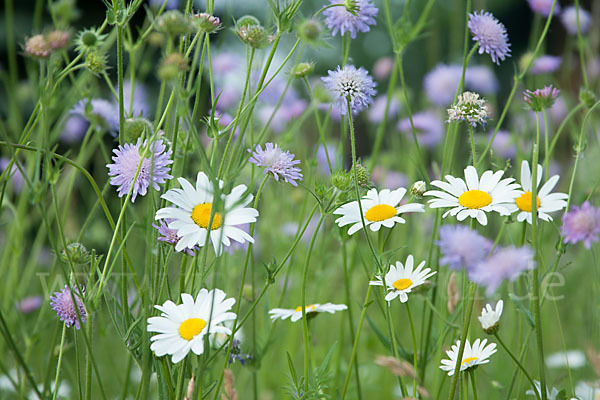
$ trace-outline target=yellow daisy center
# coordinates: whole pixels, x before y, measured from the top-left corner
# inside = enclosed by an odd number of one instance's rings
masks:
[[[470,357],[463,359],[462,363],[461,364],[461,365],[466,364],[467,364],[478,359],[478,357]]]
[[[397,214],[397,210],[393,207],[389,205],[385,204],[380,204],[374,206],[367,210],[365,214],[365,218],[369,221],[374,222],[382,221],[393,217]]]
[[[317,310],[315,309],[317,308],[313,305],[307,305],[306,308],[306,312],[313,311]],[[302,308],[303,307],[299,306],[295,309],[295,312],[298,312],[302,310]]]
[[[520,210],[527,212],[531,212],[532,210],[532,193],[528,190],[515,200],[516,204]],[[537,204],[536,208],[539,209],[540,205],[540,201],[539,197],[536,196],[536,204]]]
[[[487,193],[483,191],[479,190],[470,190],[465,192],[460,196],[458,200],[459,204],[466,208],[473,209],[479,209],[488,205],[492,202],[491,196]]]
[[[195,206],[192,212],[192,218],[195,223],[199,226],[203,228],[208,229],[210,218],[211,213],[212,203],[202,203]],[[212,230],[216,230],[221,226],[222,222],[222,218],[220,213],[215,212],[213,217],[212,224]]]
[[[184,339],[189,341],[193,339],[193,337],[200,333],[206,325],[206,321],[202,319],[198,318],[189,318],[180,324],[178,331],[179,331],[180,336]]]
[[[410,279],[404,278],[394,281],[392,286],[398,290],[404,290],[410,287],[413,283]]]

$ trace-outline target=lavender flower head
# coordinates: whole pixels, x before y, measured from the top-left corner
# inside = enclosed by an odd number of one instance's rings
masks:
[[[475,127],[479,124],[485,126],[488,115],[488,110],[485,104],[485,100],[476,93],[466,91],[459,95],[457,103],[447,110],[448,114],[448,123],[458,121],[467,121],[471,126]]]
[[[161,235],[156,240],[170,244],[174,246],[179,242],[180,238],[177,234],[177,230],[168,228],[168,224],[174,221],[170,219],[160,220],[160,225],[152,224],[153,227],[159,231],[157,232]],[[194,246],[194,248],[185,248],[184,250],[188,255],[193,256],[195,255],[195,251],[201,249],[197,246]]]
[[[332,32],[333,37],[339,33],[342,37],[347,31],[353,40],[356,38],[357,32],[368,32],[370,29],[370,25],[374,25],[376,21],[374,17],[378,14],[378,10],[371,0],[351,0],[345,2],[346,6],[334,6],[322,11],[325,18],[325,23]],[[336,4],[345,3],[338,0],[329,0],[331,5]],[[351,13],[348,8],[352,9]]]
[[[562,62],[562,58],[560,56],[542,55],[534,60],[532,66],[530,70],[531,74],[536,75],[542,74],[551,73],[557,70],[560,66]]]
[[[17,305],[18,310],[25,314],[31,313],[40,308],[43,303],[43,299],[42,296],[37,295],[35,296],[31,296],[23,298]]]
[[[440,141],[444,134],[444,129],[443,122],[436,112],[432,110],[413,114],[412,118],[414,126],[418,136],[419,144],[431,149],[435,147]],[[412,128],[409,117],[399,121],[397,126],[398,130],[410,136],[411,141],[412,139]]]
[[[473,281],[481,285],[486,286],[488,297],[492,294],[504,280],[514,280],[524,271],[535,268],[535,263],[533,259],[534,253],[532,249],[528,246],[524,246],[519,248],[513,246],[499,249],[492,255],[469,271],[469,278]]]
[[[462,73],[462,67],[458,65],[454,65],[438,64],[436,67],[425,75],[424,81],[423,85],[428,98],[434,105],[445,107],[452,103],[456,94]]]
[[[590,249],[593,243],[599,241],[600,229],[600,208],[593,207],[587,200],[580,206],[575,206],[568,212],[563,215],[561,231],[565,243],[569,243],[574,244],[583,241],[585,248]]]
[[[552,106],[558,97],[560,93],[560,91],[551,85],[547,85],[542,89],[536,89],[535,91],[527,90],[524,93],[524,100],[530,107],[534,111],[539,112],[544,109],[552,107]]]
[[[9,178],[13,185],[14,191],[17,193],[21,192],[25,185],[25,180],[21,172],[15,163],[13,163],[10,171],[6,172],[5,180]],[[0,176],[8,167],[10,163],[10,159],[3,156],[0,160]]]
[[[546,17],[548,17],[550,14],[554,0],[528,0],[529,5],[533,12],[540,14]],[[560,6],[557,0],[554,10],[554,15],[560,13]]]
[[[84,137],[89,125],[88,121],[80,115],[72,114],[66,120],[60,135],[60,140],[64,142],[69,144],[73,144],[81,141]]]
[[[76,307],[77,307],[82,324],[86,322],[86,313],[85,308],[78,293],[72,293],[68,285],[66,285],[60,292],[55,292],[53,296],[50,297],[50,305],[55,310],[61,321],[64,321],[67,328],[73,325],[78,331],[80,328],[80,322],[77,313]],[[85,288],[81,288],[81,295],[85,294]],[[74,296],[76,304],[72,301]]]
[[[443,225],[439,231],[439,240],[435,243],[440,249],[441,256],[440,259],[440,265],[449,265],[449,268],[458,270],[464,267],[470,272],[477,265],[484,260],[489,253],[492,247],[492,243],[486,238],[480,235],[474,230],[462,225]]]
[[[364,68],[357,68],[352,65],[347,65],[342,68],[338,66],[337,70],[333,71],[328,71],[328,76],[321,78],[325,85],[334,99],[336,108],[340,111],[342,115],[346,115],[347,111],[347,98],[350,97],[350,107],[353,114],[356,114],[371,104],[376,93],[375,89],[376,85],[372,78]]]
[[[510,45],[508,42],[508,37],[504,25],[500,22],[489,12],[479,11],[469,15],[468,27],[473,35],[473,40],[477,42],[479,46],[479,54],[485,53],[489,54],[493,62],[499,65],[506,57],[510,57]]]
[[[84,99],[77,103],[71,112],[72,114],[79,115],[87,119],[91,123],[104,127],[115,137],[119,129],[119,118],[118,107],[116,104],[104,99],[98,98],[88,101]],[[89,104],[90,108],[90,111],[86,110]]]
[[[573,35],[577,35],[578,30],[577,27],[577,8],[574,6],[570,6],[565,8],[561,15],[561,20],[565,28],[569,34]],[[587,34],[591,25],[592,18],[589,12],[580,7],[579,8],[579,27],[582,34]]]
[[[373,104],[370,108],[368,112],[368,117],[369,121],[373,123],[378,124],[382,122],[384,117],[387,100],[387,96],[381,95],[376,98],[375,99]],[[387,119],[392,119],[397,116],[400,110],[400,104],[396,98],[392,97],[389,104],[388,111]]]
[[[260,167],[264,167],[264,174],[271,172],[276,181],[278,181],[280,176],[285,181],[297,187],[297,180],[301,181],[303,176],[300,169],[294,165],[301,163],[299,160],[294,160],[294,154],[289,153],[289,151],[284,151],[276,144],[266,142],[264,151],[260,145],[256,145],[254,152],[250,149],[247,150],[253,155],[249,159],[250,162]]]
[[[484,94],[492,94],[497,92],[499,88],[499,84],[494,72],[490,67],[482,65],[475,65],[477,66],[468,67],[465,74],[465,86],[471,90]]]
[[[144,196],[147,192],[148,187],[151,185],[155,190],[160,190],[159,184],[165,183],[166,180],[173,177],[168,173],[170,169],[169,165],[174,162],[170,159],[172,152],[170,149],[166,152],[166,146],[161,139],[158,140],[151,144],[147,152],[148,156],[141,160],[141,154],[147,145],[147,140],[142,143],[139,137],[135,145],[130,144],[126,144],[113,150],[116,156],[112,156],[113,164],[106,164],[109,170],[108,175],[112,177],[110,181],[111,185],[118,186],[118,196],[122,197],[128,194],[132,184],[134,184],[131,199],[133,203],[138,195]],[[137,179],[133,182],[140,162],[141,161],[141,165]]]

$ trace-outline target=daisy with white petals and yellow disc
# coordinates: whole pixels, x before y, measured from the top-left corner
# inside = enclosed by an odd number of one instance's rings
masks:
[[[429,207],[434,208],[443,208],[452,207],[442,217],[449,215],[456,216],[458,221],[462,221],[469,217],[474,218],[482,225],[487,225],[487,218],[486,213],[494,211],[505,216],[511,214],[513,200],[518,197],[518,191],[519,185],[514,183],[514,178],[502,178],[504,171],[485,171],[479,178],[476,170],[472,165],[464,170],[465,180],[448,175],[446,177],[447,182],[436,180],[430,184],[442,190],[429,190],[423,195],[437,197],[429,201]]]
[[[550,222],[552,218],[548,213],[559,211],[567,205],[568,194],[562,193],[550,193],[557,184],[560,177],[558,175],[554,175],[544,183],[537,193],[537,197],[536,206],[539,219]],[[530,225],[532,222],[532,195],[533,179],[528,161],[523,161],[521,168],[521,182],[522,190],[517,191],[519,195],[515,200],[511,207],[511,212],[518,211],[517,218],[518,222],[527,221]],[[542,179],[543,171],[542,166],[538,164],[537,175],[537,186],[539,186]]]
[[[214,199],[213,186],[206,174],[198,172],[195,189],[184,177],[178,179],[182,189],[171,189],[161,196],[175,205],[177,207],[166,207],[158,210],[155,219],[169,219],[168,228],[176,230],[180,238],[176,245],[175,250],[192,249],[196,246],[204,246],[208,234],[216,254],[220,255],[223,245],[227,246],[231,244],[231,239],[240,243],[249,242],[253,243],[254,239],[247,233],[236,226],[256,222],[259,213],[255,208],[246,207],[253,199],[252,194],[246,194],[248,188],[244,185],[239,185],[233,188],[229,195],[222,194],[221,198],[224,210],[220,210],[213,212],[212,208]],[[219,187],[223,187],[223,182],[219,180]],[[211,221],[211,211],[213,216]]]
[[[436,274],[436,271],[431,272],[430,268],[423,268],[426,261],[422,261],[417,267],[413,269],[414,265],[414,259],[412,255],[409,255],[404,265],[399,261],[394,265],[390,265],[390,268],[384,278],[377,276],[375,281],[370,281],[370,285],[379,286],[385,286],[388,292],[384,299],[389,302],[398,297],[402,303],[408,302],[408,294],[412,289],[425,283],[428,278]]]
[[[464,371],[470,368],[473,368],[481,364],[489,363],[489,357],[496,352],[496,344],[494,343],[487,344],[487,339],[476,339],[471,346],[468,338],[465,343],[464,350],[460,366],[460,371]],[[460,344],[460,340],[457,340],[456,344],[452,345],[451,349],[446,351],[449,359],[442,359],[440,369],[448,372],[448,376],[453,376],[459,351]]]
[[[361,199],[362,212],[364,213],[364,223],[373,231],[377,231],[383,226],[387,228],[391,228],[397,223],[405,223],[405,220],[398,215],[409,212],[424,212],[424,206],[415,202],[398,206],[407,191],[404,187],[393,190],[385,189],[380,192],[373,188],[367,192],[366,196]],[[342,216],[334,221],[341,227],[351,224],[347,234],[351,235],[361,229],[363,226],[359,205],[357,200],[343,205],[332,213]]]
[[[222,324],[227,321],[236,319],[236,314],[229,311],[235,302],[233,298],[226,299],[226,294],[222,290],[216,289],[210,291],[202,288],[195,299],[189,294],[181,293],[182,304],[178,305],[169,300],[162,305],[154,306],[162,312],[161,316],[148,318],[147,331],[159,333],[151,338],[151,349],[157,356],[172,355],[172,363],[178,363],[191,351],[200,356],[204,351],[204,335],[223,333],[231,336],[231,330]]]
[[[305,311],[307,315],[307,320],[319,313],[326,312],[333,314],[337,311],[346,310],[348,307],[344,304],[337,304],[328,303],[324,304],[313,304],[305,306]],[[276,308],[269,311],[271,320],[281,319],[284,320],[291,317],[291,322],[296,322],[302,318],[302,306],[300,306],[295,309],[288,309]]]

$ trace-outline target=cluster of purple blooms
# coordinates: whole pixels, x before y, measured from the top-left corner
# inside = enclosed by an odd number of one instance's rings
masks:
[[[351,3],[351,6],[342,5],[339,0],[329,0],[331,7],[323,11],[325,18],[325,23],[334,36],[338,34],[342,36],[348,33],[352,39],[355,39],[358,32],[368,32],[370,29],[370,25],[374,25],[376,22],[375,18],[379,10],[374,5],[371,0],[355,0],[345,3]]]
[[[85,324],[87,317],[86,311],[81,298],[85,293],[85,288],[77,289],[81,293],[72,292],[68,285],[66,285],[61,291],[55,292],[53,296],[50,297],[50,305],[55,310],[61,321],[65,323],[66,327],[70,327],[74,325],[77,330],[79,330],[81,326],[80,321]],[[74,297],[75,303],[73,300]]]
[[[563,215],[561,231],[565,243],[576,244],[574,243],[583,242],[586,249],[590,249],[593,243],[598,242],[600,234],[600,208],[594,207],[587,201],[580,206],[575,206],[568,212]]]
[[[260,145],[256,145],[254,152],[249,149],[247,150],[252,154],[248,161],[260,167],[264,167],[264,174],[271,173],[277,182],[280,178],[294,186],[298,186],[296,181],[301,181],[303,177],[300,168],[295,166],[301,162],[294,159],[294,154],[289,153],[289,151],[284,151],[276,144],[266,142],[264,151]]]
[[[335,71],[328,71],[328,76],[321,78],[332,97],[335,106],[342,115],[346,115],[348,111],[348,107],[347,103],[349,99],[351,114],[356,114],[369,106],[373,101],[373,97],[377,93],[375,89],[376,85],[372,78],[365,69],[361,67],[357,69],[354,65],[347,65],[342,68],[339,65]]]
[[[465,269],[470,280],[486,287],[489,296],[506,280],[514,281],[523,271],[534,269],[533,250],[529,246],[517,247],[511,246],[503,248],[497,248],[491,253],[493,246],[492,242],[474,230],[465,226],[457,225],[458,226],[446,225],[440,228],[439,239],[436,243],[440,249],[440,264],[447,265],[452,269]]]

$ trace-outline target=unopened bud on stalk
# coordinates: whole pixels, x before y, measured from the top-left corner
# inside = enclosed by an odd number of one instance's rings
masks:
[[[72,262],[75,264],[83,264],[87,263],[90,259],[90,255],[89,253],[83,244],[76,242],[69,244],[66,248],[62,250],[59,256],[62,261],[66,263]]]
[[[206,33],[212,33],[220,29],[221,25],[221,21],[218,17],[205,13],[200,13],[193,15],[192,20],[193,23],[198,30],[198,31]]]
[[[361,186],[368,186],[372,183],[371,182],[370,174],[366,167],[360,164],[356,164],[356,173],[358,184]]]
[[[161,80],[168,81],[176,79],[180,72],[186,71],[188,66],[186,58],[180,53],[176,52],[170,54],[164,59],[159,68],[158,75]]]
[[[136,118],[130,118],[125,121],[125,126],[124,130],[125,134],[125,142],[134,142],[143,135],[144,135],[143,139],[151,135],[153,130],[152,124],[145,118],[138,117]]]
[[[321,37],[323,29],[320,23],[313,19],[307,19],[301,23],[298,29],[298,33],[301,39],[306,42],[311,43],[317,42]]]
[[[57,50],[67,47],[70,38],[70,34],[65,31],[56,30],[56,31],[49,32],[46,36],[46,40],[48,44],[52,49]]]
[[[38,58],[47,58],[51,53],[52,49],[46,40],[43,35],[38,34],[28,39],[25,46],[25,52],[29,55]]]
[[[192,28],[190,21],[181,11],[177,10],[171,10],[166,12],[159,17],[156,25],[158,30],[169,34],[175,36],[180,35],[184,35],[191,32]]]
[[[424,196],[423,195],[427,189],[426,183],[421,180],[414,183],[413,184],[410,189],[411,194],[416,198],[420,199]]]
[[[90,71],[96,75],[100,75],[106,70],[107,66],[107,60],[105,55],[96,50],[94,50],[87,53],[85,61],[87,67]]]
[[[300,63],[293,67],[290,74],[296,78],[303,78],[309,75],[314,69],[314,64],[306,62],[302,62],[304,63]]]

